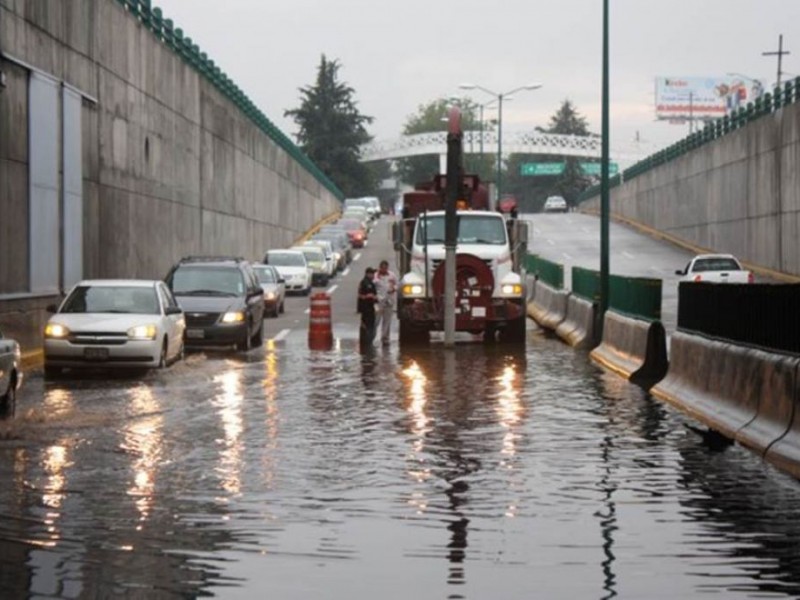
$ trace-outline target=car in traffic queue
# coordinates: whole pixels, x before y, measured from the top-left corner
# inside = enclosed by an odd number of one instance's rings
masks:
[[[568,212],[568,206],[566,200],[561,196],[551,196],[546,199],[543,207],[544,212]]]
[[[362,223],[359,219],[348,219],[343,218],[336,223],[344,229],[348,236],[352,247],[355,248],[363,248],[367,240],[367,233]]]
[[[308,265],[307,261],[303,252],[297,250],[277,249],[267,251],[264,258],[264,263],[275,267],[285,281],[285,288],[287,293],[294,292],[304,295],[308,295],[312,287],[312,272]]]
[[[344,228],[337,224],[330,224],[322,227],[312,238],[328,239],[334,243],[344,255],[346,264],[352,263],[352,246],[348,235]]]
[[[246,351],[263,343],[263,318],[264,312],[263,291],[248,261],[240,257],[212,256],[190,256],[182,259],[171,269],[164,280],[185,312],[186,320],[185,342],[187,346],[235,346],[238,350]]]
[[[308,266],[312,272],[312,286],[326,286],[330,280],[332,276],[329,265],[330,263],[326,260],[324,252],[319,246],[309,246],[304,245],[300,246],[295,246],[289,249],[299,251],[303,253],[306,259]]]
[[[264,301],[264,317],[270,316],[276,318],[280,314],[284,312],[285,296],[285,281],[274,266],[260,263],[253,263],[252,266],[254,272],[263,291]]]
[[[743,268],[738,259],[730,254],[703,254],[693,257],[683,270],[676,270],[675,274],[681,276],[681,281],[696,282],[727,283],[754,283],[754,276],[753,272]]]
[[[341,255],[333,249],[333,245],[330,241],[312,238],[307,240],[303,243],[303,246],[312,246],[321,248],[325,257],[326,263],[331,277],[335,276],[335,274],[343,268],[343,263]]]
[[[74,286],[59,306],[51,305],[47,307],[52,314],[44,328],[44,370],[46,376],[57,374],[64,368],[109,367],[163,368],[181,359],[184,351],[184,333],[186,325],[183,311],[163,281],[133,280],[84,280]]]
[[[360,220],[365,231],[369,232],[372,227],[372,218],[364,207],[352,207],[344,210],[341,216],[341,219],[356,219]]]
[[[17,391],[22,384],[23,376],[20,346],[15,340],[5,337],[0,330],[0,414],[12,417],[15,411]]]

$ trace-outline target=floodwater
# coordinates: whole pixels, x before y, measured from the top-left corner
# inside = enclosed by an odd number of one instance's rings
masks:
[[[720,448],[706,443],[681,415],[557,341],[532,332],[526,353],[513,356],[502,346],[462,345],[452,352],[435,345],[407,353],[394,346],[365,355],[357,353],[355,339],[342,339],[331,352],[310,352],[300,334],[247,355],[198,354],[162,373],[26,382],[15,422],[0,423],[0,596],[4,598],[159,598],[164,597],[401,599],[416,598],[771,598],[800,596],[800,485],[739,446]]]

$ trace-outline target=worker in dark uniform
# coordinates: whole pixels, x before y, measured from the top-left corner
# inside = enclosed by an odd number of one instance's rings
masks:
[[[366,267],[365,274],[359,285],[358,292],[357,310],[361,317],[359,339],[360,349],[366,349],[372,346],[376,331],[376,317],[375,304],[377,301],[377,290],[374,281],[375,269],[371,267]]]

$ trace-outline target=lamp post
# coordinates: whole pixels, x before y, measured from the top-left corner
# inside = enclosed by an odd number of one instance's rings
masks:
[[[503,93],[498,93],[476,84],[472,83],[465,83],[458,86],[462,89],[468,90],[477,89],[495,97],[498,104],[498,141],[496,175],[496,188],[497,200],[501,199],[502,189],[502,115],[503,99],[517,92],[525,90],[534,90],[542,87],[542,84],[528,84]]]

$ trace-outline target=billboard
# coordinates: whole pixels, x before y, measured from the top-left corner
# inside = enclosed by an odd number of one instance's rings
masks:
[[[719,118],[736,109],[753,101],[763,93],[764,87],[761,81],[745,77],[732,75],[724,77],[657,77],[655,83],[656,119],[695,119],[702,120]]]

